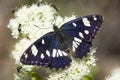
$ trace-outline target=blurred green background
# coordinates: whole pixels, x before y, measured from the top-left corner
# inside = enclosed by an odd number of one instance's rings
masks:
[[[97,35],[95,40],[94,41],[94,47],[97,47],[96,58],[97,56],[97,66],[99,71],[98,72],[95,76],[95,80],[104,80],[106,75],[110,74],[110,71],[116,67],[120,67],[120,0],[44,0],[47,1],[49,3],[55,4],[57,8],[61,8],[59,10],[60,15],[65,16],[70,16],[73,14],[77,15],[77,17],[78,17],[91,14],[99,14],[104,16],[104,21],[100,30]],[[9,22],[9,21],[13,16],[12,11],[21,6],[21,4],[30,4],[34,2],[34,3],[38,0],[0,0],[0,80],[13,80],[13,75],[11,74],[16,71],[16,67],[14,65],[14,60],[8,55],[10,55],[10,51],[12,50],[15,43],[15,39],[12,38],[10,30],[6,27]]]

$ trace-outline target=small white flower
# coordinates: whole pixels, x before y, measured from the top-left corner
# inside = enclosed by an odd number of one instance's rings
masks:
[[[14,76],[14,80],[21,80],[20,76],[17,74],[13,74]]]
[[[105,80],[119,80],[120,78],[120,68],[117,68],[112,71],[111,75],[107,76]]]
[[[73,15],[70,17],[65,17],[64,19],[64,23],[65,23],[76,18],[76,17],[77,16]]]

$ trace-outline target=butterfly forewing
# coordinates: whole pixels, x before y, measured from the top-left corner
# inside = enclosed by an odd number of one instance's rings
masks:
[[[102,16],[98,15],[90,15],[86,16],[83,17],[79,18],[78,18],[67,23],[63,24],[61,28],[60,28],[63,32],[63,33],[67,35],[68,39],[71,41],[72,47],[72,51],[74,56],[78,58],[82,58],[84,56],[89,52],[89,48],[91,47],[91,43],[95,36],[97,31],[98,31],[99,28],[102,22]]]
[[[50,51],[50,45],[53,38],[53,33],[47,33],[47,34],[43,36],[32,44],[23,54],[21,58],[21,62],[24,64],[29,65],[35,65],[48,66],[51,62],[51,55],[49,49]]]
[[[98,15],[89,15],[87,16],[81,17],[74,20],[70,21],[67,23],[63,24],[61,28],[63,32],[64,31],[66,34],[69,34],[74,36],[79,34],[79,38],[80,37],[88,41],[91,41],[94,37],[101,24],[103,20],[102,21],[102,16]]]

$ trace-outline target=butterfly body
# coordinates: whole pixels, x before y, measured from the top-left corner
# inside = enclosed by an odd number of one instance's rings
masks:
[[[87,55],[91,46],[92,46],[92,41],[94,38],[102,22],[102,16],[98,15],[88,15],[68,22],[64,24],[63,24],[61,28],[56,27],[58,26],[53,26],[53,28],[54,32],[50,32],[44,35],[28,47],[25,51],[21,57],[20,61],[24,64],[27,65],[33,65],[44,66],[46,67],[59,69],[60,68],[64,68],[69,65],[70,65],[71,59],[69,53],[73,53],[71,54],[76,58],[82,58]]]
[[[68,51],[69,47],[70,47],[70,43],[68,39],[67,40],[67,36],[63,33],[61,29],[60,29],[56,26],[53,27],[54,32],[54,36],[58,41],[60,45],[60,46],[64,51]]]

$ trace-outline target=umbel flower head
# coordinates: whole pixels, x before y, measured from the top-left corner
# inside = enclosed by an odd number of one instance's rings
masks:
[[[52,29],[53,25],[55,25],[59,27],[63,24],[71,20],[76,18],[75,15],[73,15],[70,17],[61,17],[58,13],[54,8],[47,4],[41,4],[38,6],[35,4],[34,4],[30,6],[23,6],[16,11],[14,15],[15,17],[11,19],[8,25],[8,27],[11,31],[12,36],[17,39],[17,41],[15,45],[14,49],[11,53],[11,57],[15,60],[16,67],[17,65],[21,65],[23,69],[23,72],[18,74],[15,73],[15,80],[28,80],[30,79],[25,77],[28,77],[28,73],[31,74],[35,73],[36,74],[34,70],[35,66],[30,65],[26,66],[27,65],[22,65],[20,62],[20,58],[24,51],[35,41],[43,35],[51,31],[53,31]],[[95,49],[93,49],[91,48],[90,52],[89,52],[87,57],[85,57],[82,59],[76,59],[72,58],[72,60],[71,64],[68,68],[61,70],[54,70],[56,71],[50,70],[52,69],[47,70],[48,76],[45,78],[48,80],[79,80],[83,78],[84,76],[88,76],[91,72],[91,67],[93,67],[96,65],[96,61],[95,57],[93,53],[95,53]],[[36,80],[40,80],[38,79],[33,79]],[[38,27],[34,26],[37,25]],[[45,29],[42,29],[43,28]]]
[[[117,68],[113,70],[110,75],[106,77],[106,80],[119,80],[120,78],[120,68]]]

